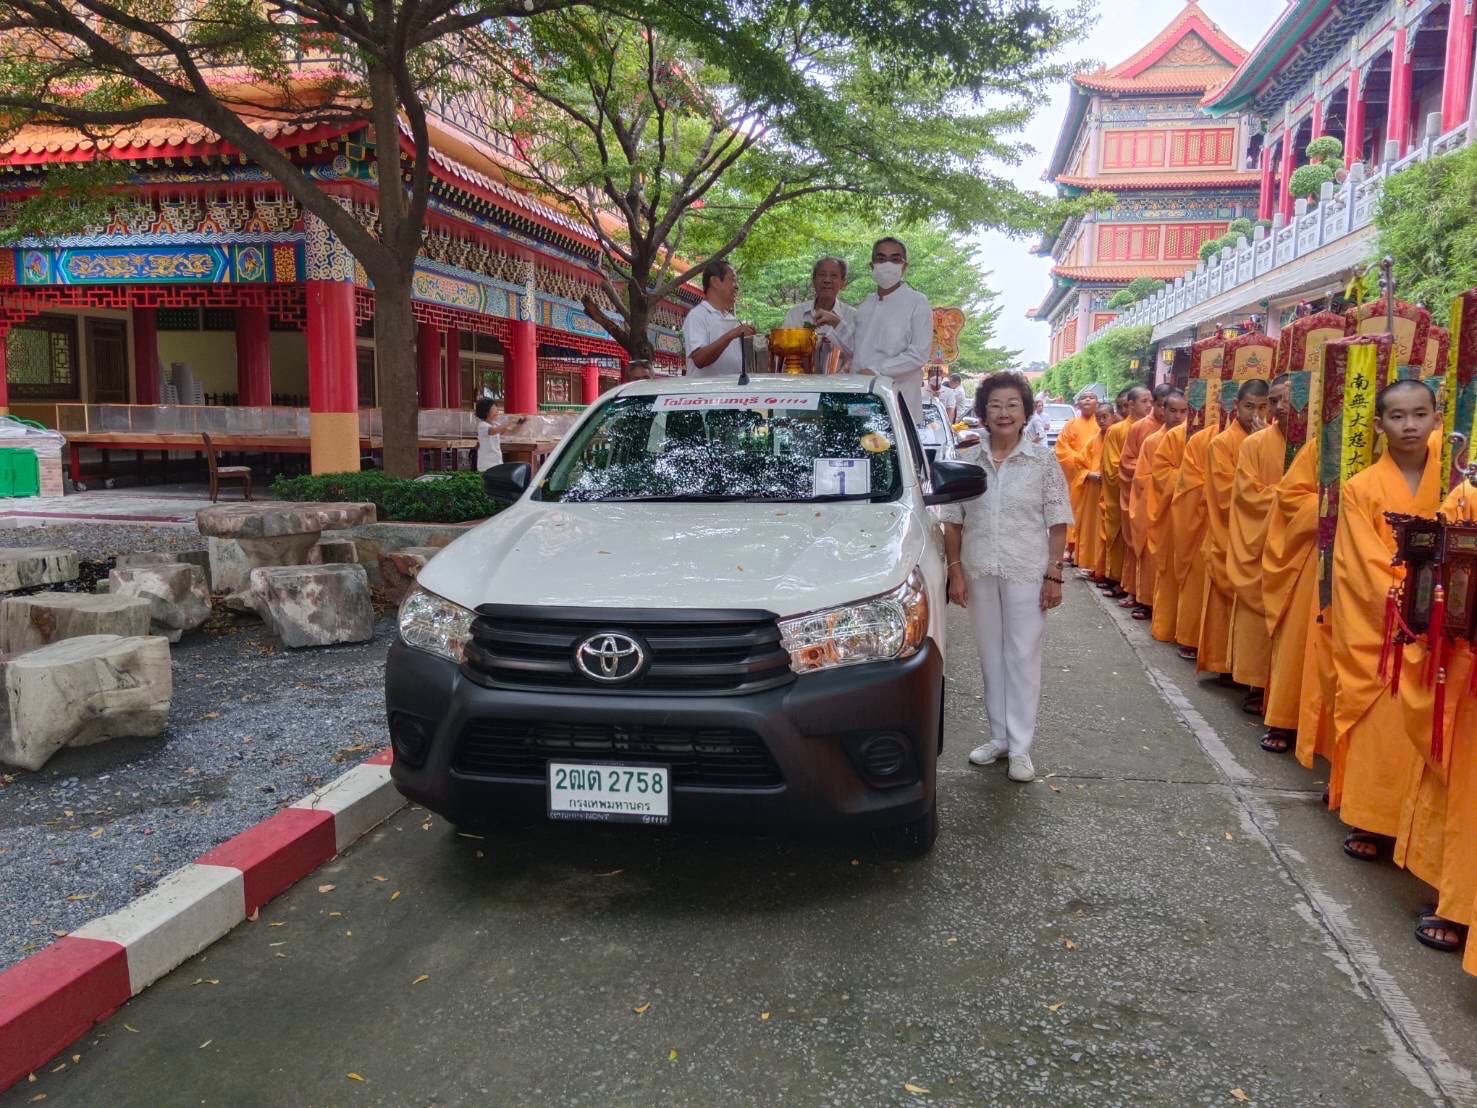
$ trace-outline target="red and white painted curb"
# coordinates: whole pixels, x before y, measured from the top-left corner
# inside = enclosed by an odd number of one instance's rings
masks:
[[[263,905],[333,857],[406,804],[390,781],[388,748],[313,793],[166,876],[155,889],[114,913],[98,918],[0,974],[0,1093],[38,1068],[143,989],[232,930]]]

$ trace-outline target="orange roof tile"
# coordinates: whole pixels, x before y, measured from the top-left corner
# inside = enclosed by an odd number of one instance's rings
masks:
[[[1089,177],[1062,175],[1053,179],[1057,184],[1078,188],[1108,191],[1127,189],[1165,189],[1227,187],[1260,187],[1260,174],[1256,171],[1227,171],[1208,173],[1189,173],[1166,171],[1158,174],[1138,175],[1126,174]]]
[[[25,125],[0,146],[0,163],[17,165],[86,160],[96,151],[113,160],[145,160],[153,158],[199,156],[237,151],[210,129],[192,121],[161,118],[123,128],[106,137],[91,139],[75,128],[61,126]],[[263,118],[246,120],[253,130],[283,147],[316,142],[344,133],[350,126],[343,124],[301,127],[285,119]]]
[[[1143,47],[1120,64],[1073,76],[1079,86],[1105,91],[1203,92],[1223,84],[1246,57],[1246,51],[1227,35],[1191,0],[1168,25]]]
[[[1140,77],[1114,77],[1102,74],[1077,74],[1072,79],[1080,86],[1097,91],[1116,92],[1135,91],[1158,92],[1206,92],[1217,89],[1225,83],[1234,71],[1228,66],[1190,67],[1148,73]]]
[[[1051,269],[1052,275],[1073,280],[1097,282],[1119,282],[1126,283],[1140,277],[1170,280],[1183,276],[1192,266],[1188,261],[1170,262],[1121,263],[1084,266],[1056,266]]]

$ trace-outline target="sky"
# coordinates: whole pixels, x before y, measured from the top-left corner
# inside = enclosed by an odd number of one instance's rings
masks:
[[[996,232],[974,236],[986,266],[993,270],[992,285],[1000,292],[1003,311],[997,326],[999,345],[1021,350],[1020,364],[1046,359],[1049,345],[1047,325],[1025,319],[1025,312],[1041,302],[1049,288],[1051,259],[1032,256],[1029,251],[1036,238],[1012,239]],[[1073,56],[1113,65],[1136,52],[1175,17],[1185,0],[1099,0],[1099,19],[1083,40],[1072,47]],[[1036,151],[1016,167],[1007,167],[1009,176],[1023,189],[1050,190],[1042,180],[1066,110],[1068,86],[1063,82],[1019,137]],[[1285,5],[1284,0],[1201,0],[1201,7],[1219,27],[1246,50],[1252,49]]]

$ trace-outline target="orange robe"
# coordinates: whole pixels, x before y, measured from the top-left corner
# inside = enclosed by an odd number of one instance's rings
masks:
[[[1400,700],[1390,696],[1386,682],[1377,671],[1384,640],[1384,616],[1388,591],[1403,570],[1390,564],[1397,546],[1384,514],[1389,511],[1433,517],[1439,502],[1440,453],[1427,460],[1420,488],[1415,495],[1389,453],[1344,484],[1341,493],[1338,527],[1333,552],[1332,643],[1336,685],[1334,712],[1334,755],[1330,783],[1330,801],[1346,824],[1373,834],[1399,836],[1406,791],[1419,772],[1419,756],[1406,736]]]
[[[1264,690],[1270,674],[1270,644],[1262,588],[1262,556],[1276,488],[1282,477],[1286,445],[1280,428],[1273,424],[1248,436],[1239,453],[1231,501],[1227,571],[1234,595],[1231,650],[1231,672],[1236,683]]]
[[[1103,483],[1102,500],[1104,519],[1104,542],[1107,558],[1106,575],[1110,580],[1121,581],[1124,561],[1124,538],[1122,526],[1120,463],[1122,451],[1133,421],[1125,418],[1112,425],[1105,435],[1102,464]]]
[[[1101,503],[1102,483],[1100,470],[1103,446],[1103,435],[1100,428],[1099,433],[1086,447],[1082,502],[1082,515],[1078,518],[1077,565],[1095,573],[1102,554],[1102,526]]]
[[[1332,611],[1320,607],[1315,567],[1315,581],[1308,617],[1308,632],[1303,665],[1305,676],[1302,688],[1302,699],[1298,716],[1296,757],[1303,766],[1313,769],[1317,755],[1333,762],[1333,713],[1336,695],[1336,682],[1333,663],[1332,628]],[[1314,560],[1316,566],[1318,557],[1315,551]]]
[[[1084,518],[1083,504],[1088,466],[1087,452],[1091,441],[1101,432],[1096,420],[1078,415],[1070,420],[1060,433],[1054,448],[1068,485],[1074,520],[1068,529],[1069,548],[1077,544],[1081,523]]]
[[[1151,631],[1154,638],[1162,642],[1174,642],[1178,611],[1178,594],[1179,580],[1175,571],[1175,549],[1172,537],[1172,504],[1186,445],[1186,425],[1182,423],[1163,433],[1163,438],[1153,455],[1150,469],[1148,554],[1155,567],[1155,583],[1152,603],[1153,613]]]
[[[1154,454],[1164,439],[1166,429],[1156,421],[1156,429],[1143,439],[1135,470],[1130,497],[1131,537],[1136,556],[1136,574],[1131,592],[1140,605],[1150,606],[1153,602],[1155,561],[1149,547],[1149,531],[1151,522],[1152,472]]]
[[[1178,588],[1178,599],[1174,639],[1181,646],[1194,648],[1198,646],[1201,615],[1203,610],[1207,576],[1205,564],[1200,552],[1207,524],[1207,510],[1205,489],[1210,443],[1217,429],[1209,425],[1191,436],[1186,445],[1171,509],[1174,550],[1174,567]]]
[[[1138,574],[1138,557],[1133,530],[1131,507],[1131,495],[1143,442],[1161,426],[1160,421],[1151,414],[1133,423],[1125,438],[1119,461],[1120,503],[1121,528],[1124,542],[1124,559],[1119,586],[1131,595],[1135,593]]]
[[[1229,673],[1231,669],[1230,653],[1231,625],[1234,596],[1227,570],[1232,490],[1239,452],[1248,434],[1234,419],[1227,428],[1212,437],[1209,450],[1209,463],[1206,483],[1207,529],[1201,553],[1207,574],[1207,586],[1198,647],[1197,672]]]
[[[1276,486],[1262,557],[1262,590],[1270,644],[1270,673],[1266,693],[1265,722],[1269,728],[1298,729],[1309,631],[1315,612],[1317,592],[1318,464],[1319,450],[1316,437],[1300,448],[1288,470]],[[1317,735],[1309,736],[1310,743],[1316,743]]]

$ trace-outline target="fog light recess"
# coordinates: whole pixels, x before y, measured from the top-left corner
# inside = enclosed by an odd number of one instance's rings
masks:
[[[906,736],[895,732],[883,732],[854,738],[848,745],[853,759],[864,776],[874,784],[892,786],[905,784],[917,779],[911,744]]]
[[[432,729],[429,722],[403,713],[394,713],[390,721],[390,736],[395,759],[411,766],[419,766],[424,762],[429,752]]]

